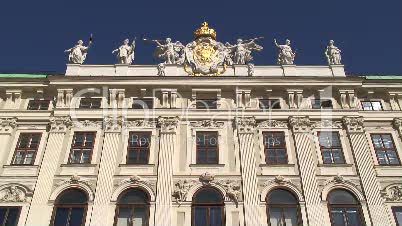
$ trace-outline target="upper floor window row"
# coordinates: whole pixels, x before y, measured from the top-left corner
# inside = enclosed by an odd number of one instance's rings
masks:
[[[382,101],[361,101],[362,109],[365,111],[382,111],[383,109],[381,102]]]
[[[47,110],[49,109],[50,101],[51,100],[30,100],[28,104],[27,110]]]

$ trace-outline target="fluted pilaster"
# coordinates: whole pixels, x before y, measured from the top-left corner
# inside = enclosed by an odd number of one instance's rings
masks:
[[[237,130],[239,142],[241,170],[244,201],[245,224],[248,226],[253,226],[261,224],[260,220],[259,201],[258,183],[257,176],[256,161],[254,151],[254,130],[256,123],[254,118],[237,118]]]
[[[295,144],[300,174],[304,192],[307,213],[308,217],[308,225],[314,226],[317,225],[325,225],[323,214],[323,209],[321,204],[321,200],[319,191],[319,187],[316,175],[316,164],[314,160],[313,151],[311,148],[312,146],[311,125],[310,121],[308,117],[290,117],[289,122],[292,128]],[[307,224],[305,221],[304,224]]]
[[[7,155],[9,154],[9,150],[7,150],[8,144],[10,140],[11,135],[14,130],[16,126],[17,118],[0,118],[0,167],[2,167],[2,165],[6,164]]]
[[[156,188],[157,192],[156,199],[155,224],[157,226],[172,226],[172,221],[171,217],[172,213],[172,204],[173,178],[173,157],[176,146],[176,133],[179,120],[177,117],[173,118],[167,118],[159,117],[158,120],[158,124],[160,128],[160,138],[158,164],[158,170],[157,168],[158,178]]]
[[[395,128],[398,132],[399,133],[399,137],[402,141],[402,118],[395,118],[393,123]]]
[[[121,138],[122,118],[106,117],[104,120],[104,130],[105,132],[102,149],[100,167],[98,175],[94,204],[92,219],[90,225],[92,226],[109,225],[113,225],[113,219],[114,211],[109,210],[110,197],[112,196],[113,190],[113,176],[115,173],[117,162],[117,156],[119,148],[121,142]]]
[[[367,140],[363,123],[364,123],[363,117],[345,117],[343,121],[349,137],[353,151],[353,154],[361,181],[366,198],[373,226],[385,226],[392,225],[387,213],[385,205],[380,193],[381,189],[380,185],[376,177],[376,172],[374,166],[374,162],[372,158],[369,145]],[[367,224],[370,222],[366,222]]]
[[[35,191],[31,202],[31,206],[29,212],[26,225],[30,225],[34,226],[38,225],[49,225],[52,211],[52,207],[48,205],[48,200],[50,195],[52,191],[53,183],[53,179],[56,172],[57,168],[60,163],[58,160],[60,156],[62,150],[64,137],[66,132],[71,125],[71,120],[69,116],[64,117],[50,117],[50,130],[47,144],[41,167],[39,173],[36,185],[35,186]]]

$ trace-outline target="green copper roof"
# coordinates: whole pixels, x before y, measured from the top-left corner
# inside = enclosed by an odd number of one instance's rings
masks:
[[[41,74],[0,74],[0,78],[47,78],[47,75]]]
[[[360,76],[363,77],[366,79],[371,80],[402,80],[402,76],[396,76],[382,75],[384,76],[376,75],[370,75],[366,76]]]

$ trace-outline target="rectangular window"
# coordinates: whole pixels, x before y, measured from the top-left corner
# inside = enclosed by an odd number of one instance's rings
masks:
[[[70,152],[69,163],[70,164],[90,164],[91,162],[92,154],[94,147],[95,136],[95,132],[75,132],[74,135],[72,144]]]
[[[320,148],[322,155],[324,164],[341,164],[345,163],[340,140],[339,133],[337,132],[319,132],[318,134],[319,138],[319,142]]]
[[[5,207],[1,206],[0,209],[0,225],[3,226],[17,226],[20,213],[20,207]]]
[[[286,150],[285,133],[283,132],[264,132],[263,135],[264,147],[266,165],[267,164],[277,165],[282,164],[287,164],[288,162],[287,149]]]
[[[393,212],[396,224],[398,225],[396,226],[402,226],[402,207],[392,207]]]
[[[50,100],[30,100],[28,104],[27,110],[48,110],[50,102]]]
[[[401,163],[400,162],[395,145],[391,134],[372,134],[371,136],[374,147],[378,162],[381,165],[398,165]]]
[[[333,107],[332,100],[328,99],[312,99],[311,102],[312,109],[333,109]]]
[[[382,105],[380,101],[361,101],[362,109],[365,111],[381,111],[383,110]]]
[[[80,103],[80,104],[79,108],[86,109],[99,109],[101,106],[101,98],[81,98]]]
[[[136,99],[133,99],[132,109],[153,109],[153,98],[144,98],[140,99],[134,98]]]
[[[217,99],[197,99],[196,102],[196,109],[217,109]]]
[[[151,133],[149,132],[130,132],[129,135],[128,146],[126,162],[128,164],[148,164],[149,162],[150,147],[151,139]]]
[[[36,155],[39,145],[41,137],[41,133],[21,133],[18,140],[15,150],[14,156],[12,161],[12,165],[33,165],[35,160]]]
[[[259,99],[259,109],[281,109],[280,102],[280,100],[278,99]]]
[[[197,132],[196,135],[196,163],[199,164],[218,164],[219,162],[219,152],[218,154],[219,149],[218,142],[218,132]]]

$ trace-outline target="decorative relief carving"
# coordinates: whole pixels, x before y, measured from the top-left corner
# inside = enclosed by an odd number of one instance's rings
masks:
[[[81,184],[85,185],[91,189],[93,191],[95,191],[96,187],[96,180],[92,179],[83,179],[79,176],[76,174],[74,175],[73,175],[68,179],[62,179],[56,180],[53,186],[53,191],[59,187],[65,185],[71,184],[72,185],[77,185]]]
[[[72,125],[72,121],[70,117],[71,116],[51,116],[49,120],[50,122],[50,131],[53,132],[64,132]]]
[[[175,183],[175,187],[172,195],[176,200],[177,203],[180,204],[186,200],[187,194],[190,188],[196,184],[197,184],[197,181],[184,179],[185,180],[179,180],[179,181]]]
[[[265,187],[270,185],[273,184],[283,185],[288,184],[294,184],[290,181],[292,180],[287,179],[280,175],[276,176],[273,180],[269,180],[263,183],[263,187],[264,185]]]
[[[310,120],[308,116],[304,117],[295,117],[291,116],[289,119],[289,123],[293,129],[294,132],[309,132],[311,124]]]
[[[398,129],[402,129],[402,118],[395,118],[393,122],[394,126]]]
[[[208,172],[203,173],[199,178],[199,180],[205,187],[205,185],[209,185],[214,179],[214,175]]]
[[[157,66],[157,71],[158,69],[157,75],[160,76],[165,76],[165,74],[166,68],[165,63],[159,63]]]
[[[12,185],[6,188],[1,191],[2,193],[0,197],[0,202],[26,202],[27,200],[27,199],[25,192],[21,189],[16,186],[16,185]]]
[[[283,121],[273,120],[265,120],[267,121],[263,121],[259,123],[258,123],[257,127],[260,128],[287,128],[288,126],[287,122]]]
[[[311,126],[313,128],[340,128],[338,129],[342,128],[342,123],[340,122],[327,119],[319,121],[313,123]]]
[[[107,132],[120,132],[124,119],[123,117],[118,117],[108,116],[106,117],[105,117],[103,122],[104,130]]]
[[[363,117],[344,117],[343,120],[343,122],[346,128],[349,133],[360,133],[364,132],[364,121]]]
[[[0,132],[12,132],[10,131],[16,127],[17,119],[18,118],[0,118]]]
[[[102,122],[98,121],[95,121],[85,120],[83,121],[75,121],[73,122],[73,126],[77,128],[90,128],[101,129],[102,127]]]
[[[129,128],[156,128],[156,122],[151,120],[147,120],[141,119],[140,120],[128,121],[126,121],[123,123],[124,127]]]
[[[240,133],[252,133],[256,124],[255,118],[253,117],[247,117],[243,118],[236,118],[237,127]]]
[[[386,188],[381,191],[382,196],[384,197],[386,201],[397,202],[398,202],[402,201],[402,184],[393,184],[386,187]]]
[[[225,190],[226,193],[226,197],[234,202],[235,202],[236,206],[237,206],[239,201],[241,197],[241,186],[239,181],[231,180],[221,180],[216,182],[216,184],[218,184],[222,186]]]
[[[144,186],[150,189],[154,192],[156,187],[156,181],[153,181],[145,179],[137,175],[134,175],[129,178],[121,180],[116,183],[115,182],[115,186],[119,187],[125,184],[137,185]]]
[[[190,126],[192,127],[203,128],[221,128],[223,127],[225,123],[223,122],[218,122],[211,120],[201,120],[203,121],[190,122]]]
[[[359,185],[356,184],[350,180],[345,179],[343,176],[338,174],[339,175],[337,175],[330,179],[325,181],[322,186],[323,187],[325,187],[329,185],[330,184],[347,184],[352,186],[359,190]]]
[[[179,118],[177,117],[167,118],[169,117],[159,117],[158,120],[158,125],[160,126],[161,130],[161,132],[174,132],[176,129],[179,123]]]
[[[254,69],[255,67],[253,63],[248,63],[247,66],[247,71],[248,69],[247,73],[248,71],[248,76],[253,76],[254,74]]]

